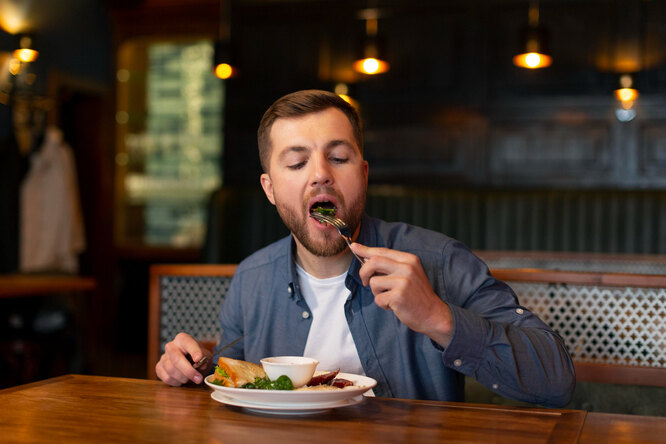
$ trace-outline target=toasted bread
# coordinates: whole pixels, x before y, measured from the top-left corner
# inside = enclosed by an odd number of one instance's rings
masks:
[[[214,373],[214,382],[227,387],[240,387],[249,382],[254,382],[257,377],[262,378],[266,376],[262,366],[250,362],[223,357],[220,357],[217,364],[218,368]]]

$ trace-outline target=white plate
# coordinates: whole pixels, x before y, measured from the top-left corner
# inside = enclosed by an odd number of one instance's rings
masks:
[[[247,410],[260,413],[287,415],[297,415],[321,413],[330,409],[350,406],[358,404],[364,400],[364,396],[360,395],[355,397],[329,403],[324,403],[311,406],[293,405],[288,404],[274,405],[257,404],[239,400],[225,396],[219,391],[215,391],[210,394],[213,399],[223,404],[245,408]]]
[[[209,375],[205,380],[206,384],[214,390],[227,398],[231,398],[235,400],[253,404],[258,408],[260,406],[305,408],[309,409],[320,407],[331,408],[331,403],[347,400],[361,395],[376,386],[377,382],[373,379],[365,376],[345,373],[339,373],[337,377],[351,381],[355,385],[339,390],[313,391],[263,390],[253,389],[233,388],[221,386],[211,383],[213,375]]]

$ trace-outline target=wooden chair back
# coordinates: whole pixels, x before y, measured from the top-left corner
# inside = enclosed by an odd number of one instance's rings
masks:
[[[206,264],[195,264],[175,265],[168,264],[164,265],[154,265],[150,267],[147,372],[149,378],[156,379],[155,366],[164,350],[165,344],[181,331],[191,334],[206,346],[211,349],[218,343],[220,332],[218,317],[221,302],[225,296],[236,268],[235,264],[216,265]]]

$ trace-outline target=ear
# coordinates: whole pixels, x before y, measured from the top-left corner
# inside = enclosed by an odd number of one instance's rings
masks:
[[[273,192],[273,186],[272,181],[268,173],[263,173],[260,177],[260,182],[263,189],[269,201],[275,206],[275,200]]]
[[[365,182],[366,188],[368,184],[369,170],[369,166],[368,161],[363,160],[363,171]]]

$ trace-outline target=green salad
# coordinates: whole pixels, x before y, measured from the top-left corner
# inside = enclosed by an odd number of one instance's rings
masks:
[[[331,207],[326,207],[319,206],[312,208],[311,212],[315,212],[323,215],[330,216],[335,216],[336,212],[336,209]]]
[[[256,377],[254,382],[244,384],[241,388],[251,389],[274,390],[293,390],[294,388],[293,384],[290,378],[286,375],[282,375],[272,382],[268,377],[259,378],[261,377]]]
[[[282,375],[272,382],[268,377],[256,377],[254,382],[250,382],[243,385],[239,388],[251,389],[274,390],[293,390],[294,388],[293,384],[290,378],[286,375]],[[216,365],[215,370],[215,374],[221,378],[229,378],[228,374],[223,369]],[[213,379],[211,383],[222,386],[224,385],[221,380]]]

